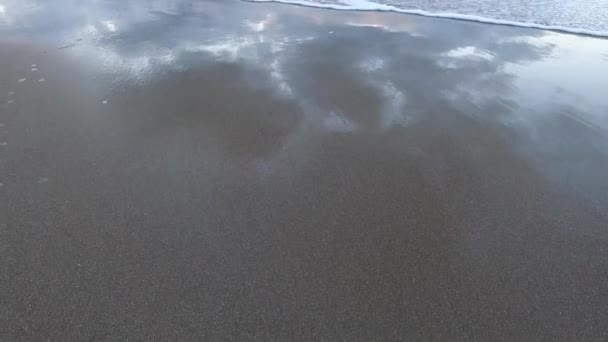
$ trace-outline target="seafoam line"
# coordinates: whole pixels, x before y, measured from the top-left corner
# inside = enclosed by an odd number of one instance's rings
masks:
[[[454,13],[447,13],[441,12],[435,13],[417,9],[403,9],[390,5],[374,3],[366,1],[360,2],[358,6],[353,5],[337,4],[320,3],[304,0],[241,0],[246,2],[267,3],[271,2],[303,6],[346,11],[369,11],[392,12],[430,17],[442,18],[460,20],[477,22],[490,24],[539,29],[555,31],[574,34],[601,37],[608,37],[608,31],[598,31],[585,29],[551,25],[546,25],[534,23],[529,23],[506,20],[488,18],[479,16]]]

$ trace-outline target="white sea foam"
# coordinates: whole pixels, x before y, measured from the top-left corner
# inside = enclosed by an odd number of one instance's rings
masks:
[[[466,14],[447,12],[437,12],[418,9],[411,9],[401,8],[391,4],[378,3],[368,0],[342,0],[339,2],[318,2],[314,0],[242,0],[249,2],[272,2],[312,7],[327,9],[350,11],[370,11],[393,12],[423,16],[470,21],[483,23],[549,30],[584,35],[603,37],[608,37],[608,30],[598,30],[575,27],[571,27],[560,25],[551,25],[532,22],[521,22],[516,20],[496,19],[474,14]]]

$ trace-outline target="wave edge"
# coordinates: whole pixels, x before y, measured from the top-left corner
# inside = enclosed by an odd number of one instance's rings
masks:
[[[432,12],[416,9],[403,9],[390,5],[371,3],[366,3],[370,6],[357,7],[352,5],[328,4],[319,3],[303,0],[241,0],[245,2],[260,3],[278,3],[308,7],[346,11],[368,11],[391,12],[437,18],[451,19],[476,22],[497,25],[537,29],[580,35],[608,38],[608,31],[600,31],[552,25],[547,25],[488,18],[480,16],[454,13]]]

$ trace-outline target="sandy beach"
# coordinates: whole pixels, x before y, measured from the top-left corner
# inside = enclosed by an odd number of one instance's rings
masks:
[[[391,13],[335,11],[286,5],[220,1],[159,0],[142,3],[91,0],[67,7],[62,0],[37,8],[8,6],[0,18],[0,341],[305,341],[436,340],[441,341],[606,340],[608,334],[608,40],[546,31]]]

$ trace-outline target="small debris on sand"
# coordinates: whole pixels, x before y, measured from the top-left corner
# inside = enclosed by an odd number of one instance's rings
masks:
[[[73,44],[68,44],[60,47],[57,49],[61,49],[59,50],[69,48],[74,46],[77,44],[71,43]]]

